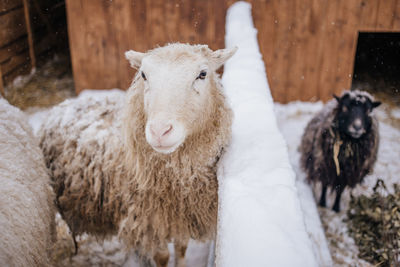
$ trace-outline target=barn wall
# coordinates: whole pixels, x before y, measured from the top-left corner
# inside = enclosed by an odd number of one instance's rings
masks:
[[[276,101],[285,102],[296,100],[328,100],[333,93],[338,93],[346,88],[350,89],[358,31],[400,31],[400,0],[339,0],[335,1],[323,0],[252,0],[254,24],[259,32],[258,36],[261,50],[266,64],[272,95]],[[226,9],[234,0],[205,0],[201,1],[177,0],[104,0],[100,1],[90,0],[67,0],[67,10],[71,53],[75,83],[77,92],[87,88],[95,89],[108,88],[127,88],[134,72],[124,58],[123,53],[129,49],[144,51],[169,42],[207,43],[212,49],[224,48],[224,25]]]
[[[31,69],[31,60],[29,50],[28,34],[25,17],[23,0],[0,0],[0,79],[0,83],[7,84],[11,82],[16,76],[28,73]],[[33,51],[35,55],[39,59],[51,50],[56,46],[56,40],[60,34],[60,30],[57,26],[61,23],[57,20],[64,18],[64,29],[65,27],[65,7],[62,0],[53,1],[49,0],[29,0],[29,9],[30,20],[33,38]]]
[[[219,1],[207,0],[203,1],[163,0],[124,0],[104,1],[67,0],[67,11],[72,62],[74,78],[77,92],[86,88],[97,89],[118,87],[126,89],[131,81],[134,70],[130,68],[124,57],[124,52],[129,49],[140,51],[145,51],[159,45],[163,45],[170,42],[206,43],[213,49],[224,48],[225,7],[223,0],[222,3],[223,8],[219,7]]]
[[[400,0],[338,0],[334,1],[324,0],[271,0],[267,1],[253,0],[253,14],[256,27],[259,31],[260,48],[265,60],[272,93],[275,99],[281,102],[286,102],[296,100],[325,100],[330,99],[333,93],[339,93],[344,89],[349,89],[351,85],[355,53],[359,31],[400,31]]]
[[[7,83],[17,75],[25,73],[30,70],[30,65],[29,48],[22,0],[0,0],[0,67],[4,83]]]

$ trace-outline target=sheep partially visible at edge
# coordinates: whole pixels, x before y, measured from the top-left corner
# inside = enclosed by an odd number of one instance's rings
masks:
[[[50,183],[50,179],[44,162],[43,155],[24,115],[20,110],[10,105],[0,95],[0,266],[51,266],[51,251],[55,237],[54,196]]]
[[[167,243],[173,241],[176,246],[176,256],[179,265],[183,267],[186,244],[190,238],[201,241],[213,239],[216,231],[218,202],[218,184],[216,174],[216,164],[224,148],[230,140],[232,113],[227,103],[216,71],[237,49],[230,49],[212,51],[205,45],[172,44],[143,53],[128,51],[126,56],[132,67],[139,69],[126,95],[118,93],[93,97],[89,94],[80,96],[77,100],[68,100],[53,109],[50,116],[40,131],[42,148],[54,181],[58,205],[62,215],[75,235],[86,232],[99,236],[108,236],[117,232],[129,247],[137,249],[143,254],[154,258],[158,266],[165,266],[168,261]]]
[[[322,186],[322,191],[319,204],[324,207],[326,206],[326,193],[328,186],[337,192],[333,208],[335,212],[340,212],[340,201],[341,195],[346,186],[353,187],[362,182],[364,177],[371,172],[377,156],[379,141],[378,123],[376,119],[372,114],[373,109],[379,106],[381,102],[375,102],[372,96],[366,92],[355,90],[353,91],[345,91],[340,98],[336,97],[325,105],[325,106],[308,124],[303,135],[300,147],[301,157],[301,165],[308,177],[309,181],[317,182],[321,182]]]

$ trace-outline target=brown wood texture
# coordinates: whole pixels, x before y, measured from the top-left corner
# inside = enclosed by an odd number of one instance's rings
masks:
[[[36,59],[34,46],[33,33],[31,25],[31,21],[29,9],[29,4],[28,0],[23,0],[23,4],[25,20],[26,29],[28,38],[29,50],[29,54],[31,66],[33,68],[37,67],[36,66]]]
[[[2,79],[5,86],[17,76],[23,74],[27,74],[31,67],[28,38],[25,21],[25,17],[24,8],[21,1],[19,1],[21,5],[12,5],[7,1],[2,1],[3,6],[0,6],[0,10],[3,8],[8,10],[0,15],[0,66],[2,70]]]
[[[275,100],[284,103],[295,100],[309,101],[330,99],[333,93],[339,94],[343,89],[349,89],[351,85],[358,33],[362,31],[385,32],[400,31],[400,0],[340,0],[332,1],[310,0],[253,0],[253,16],[256,27],[259,31],[258,39],[265,62],[272,94]]]
[[[2,74],[1,65],[0,67],[0,95],[4,96],[5,95],[4,86],[3,78]]]
[[[252,12],[255,25],[258,30],[258,39],[265,62],[272,94],[275,100],[283,103],[295,100],[313,101],[330,99],[333,93],[339,93],[344,89],[350,88],[358,35],[359,31],[400,31],[400,0],[338,0],[334,1],[322,0],[250,0],[253,6]],[[66,0],[72,64],[77,93],[86,88],[93,89],[112,88],[116,87],[126,89],[131,81],[134,72],[124,58],[124,52],[129,49],[143,51],[171,42],[207,43],[212,49],[224,48],[225,20],[226,9],[235,0],[112,0]]]
[[[13,10],[7,13],[0,16],[0,47],[4,46],[25,35],[26,35],[26,30],[24,16],[24,10],[21,5],[21,7]]]
[[[124,0],[102,1],[66,0],[70,46],[76,88],[78,92],[86,88],[94,89],[111,88],[117,87],[126,89],[131,81],[134,70],[130,68],[124,57],[124,52],[129,49],[140,51],[146,51],[157,46],[172,42],[204,43],[209,44],[211,48],[216,49],[224,47],[224,29],[226,8],[223,1],[199,1],[177,0],[156,1],[152,0],[138,0],[128,1]],[[94,14],[89,16],[85,14]]]
[[[0,66],[2,69],[2,76],[5,86],[17,76],[29,73],[31,66],[35,66],[40,56],[48,56],[50,50],[55,50],[55,39],[59,38],[60,34],[56,36],[55,32],[60,33],[60,30],[49,24],[64,17],[65,22],[65,9],[63,0],[0,0]],[[51,23],[48,17],[52,18]],[[64,22],[64,29],[66,27]]]
[[[22,0],[0,0],[0,14],[4,14],[11,11],[11,10],[22,7]]]

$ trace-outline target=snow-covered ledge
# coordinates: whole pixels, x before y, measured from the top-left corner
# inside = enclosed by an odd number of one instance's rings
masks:
[[[238,52],[225,64],[223,80],[225,90],[234,112],[234,119],[232,127],[232,143],[221,160],[218,172],[219,186],[219,220],[216,250],[216,263],[217,267],[254,266],[302,266],[309,267],[318,265],[311,241],[306,231],[304,219],[297,190],[295,184],[295,175],[289,162],[286,143],[278,129],[273,108],[273,102],[270,92],[262,59],[257,42],[257,32],[253,25],[250,4],[243,2],[237,2],[229,8],[226,20],[226,47],[238,46]]]

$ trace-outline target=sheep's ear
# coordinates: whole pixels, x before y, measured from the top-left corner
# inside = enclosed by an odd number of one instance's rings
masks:
[[[334,94],[333,93],[333,97],[337,100],[338,104],[340,101],[340,97],[339,97]]]
[[[381,102],[379,101],[375,101],[373,102],[372,103],[372,109],[373,109],[381,105]]]
[[[238,47],[235,46],[235,47],[217,50],[212,52],[210,58],[211,56],[210,61],[211,61],[213,65],[215,70],[219,68],[230,58],[234,55],[238,48]]]
[[[139,69],[141,65],[142,60],[145,54],[140,52],[132,51],[134,50],[128,50],[130,51],[126,51],[125,54],[126,59],[128,60],[132,68],[137,69]]]

